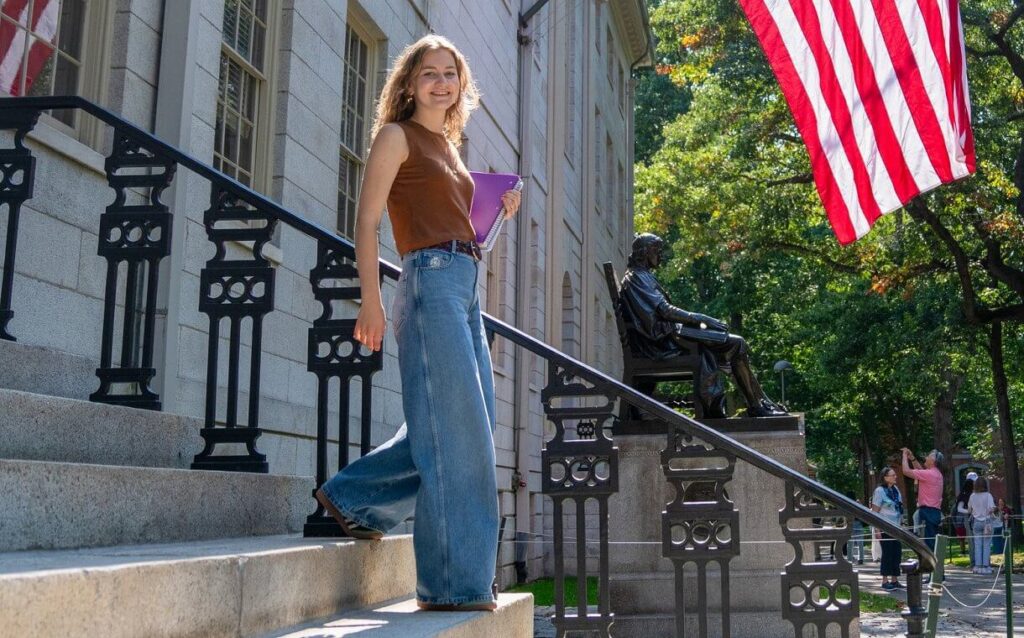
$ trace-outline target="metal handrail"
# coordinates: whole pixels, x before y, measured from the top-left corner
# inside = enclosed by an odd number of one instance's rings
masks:
[[[844,514],[867,523],[910,547],[921,559],[917,564],[908,566],[913,572],[932,572],[936,566],[935,556],[922,539],[858,503],[775,460],[687,416],[682,414],[510,325],[485,313],[483,318],[486,328],[549,362],[553,361],[591,383],[603,385],[619,398],[671,426],[678,426],[688,434],[729,453],[757,468],[798,485],[806,492],[833,505]],[[172,146],[108,110],[78,96],[0,98],[0,110],[47,110],[80,109],[113,126],[128,132],[152,150],[162,154],[307,235],[341,249],[353,260],[355,256],[354,243],[316,223],[297,215],[211,166]],[[380,258],[381,273],[391,279],[398,279],[402,269]]]

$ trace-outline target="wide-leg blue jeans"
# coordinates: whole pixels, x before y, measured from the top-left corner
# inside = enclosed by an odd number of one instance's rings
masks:
[[[391,315],[398,346],[405,423],[391,440],[346,467],[323,486],[323,491],[342,514],[359,524],[386,532],[415,512],[414,540],[417,574],[417,598],[426,603],[453,604],[491,601],[498,539],[499,520],[493,439],[495,423],[494,388],[490,357],[477,295],[478,263],[466,254],[426,248],[406,255]]]

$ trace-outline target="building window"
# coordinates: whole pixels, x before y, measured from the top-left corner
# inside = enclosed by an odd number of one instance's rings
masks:
[[[619,101],[620,111],[625,112],[626,99],[625,78],[624,69],[620,60],[617,64],[618,80],[618,84],[617,88]]]
[[[617,166],[617,194],[616,201],[617,209],[614,218],[615,235],[617,236],[623,231],[622,224],[627,215],[628,207],[625,196],[627,190],[625,180],[625,171],[621,160]]]
[[[268,0],[225,0],[224,8],[213,166],[247,186],[255,186],[263,177],[259,169],[262,144],[258,141],[268,137],[264,130],[266,117],[261,115],[268,94],[266,73],[267,63]]]
[[[339,234],[354,239],[358,197],[364,168],[367,122],[370,105],[369,79],[371,75],[371,49],[368,37],[364,37],[349,24],[346,28],[345,49],[342,84],[342,126],[340,146],[337,213],[338,217],[337,226]]]
[[[5,0],[0,7],[0,92],[12,96],[80,95],[94,102],[100,102],[100,73],[105,65],[102,61],[106,46],[106,30],[107,12],[106,3],[90,2],[83,0]],[[50,113],[54,119],[74,129],[76,125],[77,110],[59,110]]]

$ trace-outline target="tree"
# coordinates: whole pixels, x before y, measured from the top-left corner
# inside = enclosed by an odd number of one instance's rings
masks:
[[[860,350],[848,353],[853,366],[819,369],[809,354],[802,363],[818,370],[805,379],[822,413],[814,415],[837,429],[829,431],[830,450],[846,440],[845,454],[826,457],[840,464],[835,480],[857,470],[850,458],[850,439],[883,441],[887,432],[911,438],[933,437],[944,445],[977,437],[958,430],[993,424],[1001,436],[1010,501],[1020,509],[1013,389],[1019,386],[1020,370],[1006,370],[1005,348],[1017,345],[1000,339],[1006,329],[1018,337],[1024,314],[1024,64],[1023,5],[992,0],[963,0],[963,7],[979,164],[977,176],[917,198],[902,212],[883,217],[869,236],[844,249],[834,241],[813,187],[806,153],[772,74],[735,0],[666,0],[651,9],[652,24],[659,38],[660,73],[691,92],[690,109],[665,127],[662,146],[637,168],[637,227],[667,234],[677,254],[669,266],[680,294],[730,312],[764,341],[789,325],[809,329],[817,350],[846,347],[830,341],[828,331],[857,329],[839,322],[823,326],[801,308],[776,308],[788,285],[772,267],[784,267],[816,292],[803,300],[869,320],[890,322],[909,316],[918,320],[896,339],[890,331],[870,331],[854,340]],[[965,406],[956,397],[980,384],[991,391],[981,405]],[[990,381],[979,382],[978,360],[988,353]],[[912,368],[869,353],[905,356]],[[861,400],[865,390],[882,393],[871,406]],[[951,433],[953,423],[968,424]],[[845,397],[842,406],[829,398]]]

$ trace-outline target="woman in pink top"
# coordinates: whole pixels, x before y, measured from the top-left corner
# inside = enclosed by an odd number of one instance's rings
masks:
[[[934,551],[936,537],[942,517],[941,510],[943,491],[943,477],[938,467],[945,457],[937,450],[932,450],[925,459],[923,469],[917,462],[909,448],[903,447],[902,452],[902,469],[904,476],[918,480],[917,501],[920,519],[924,526],[924,534],[923,538],[930,550]],[[912,469],[910,466],[912,460],[918,469]]]

